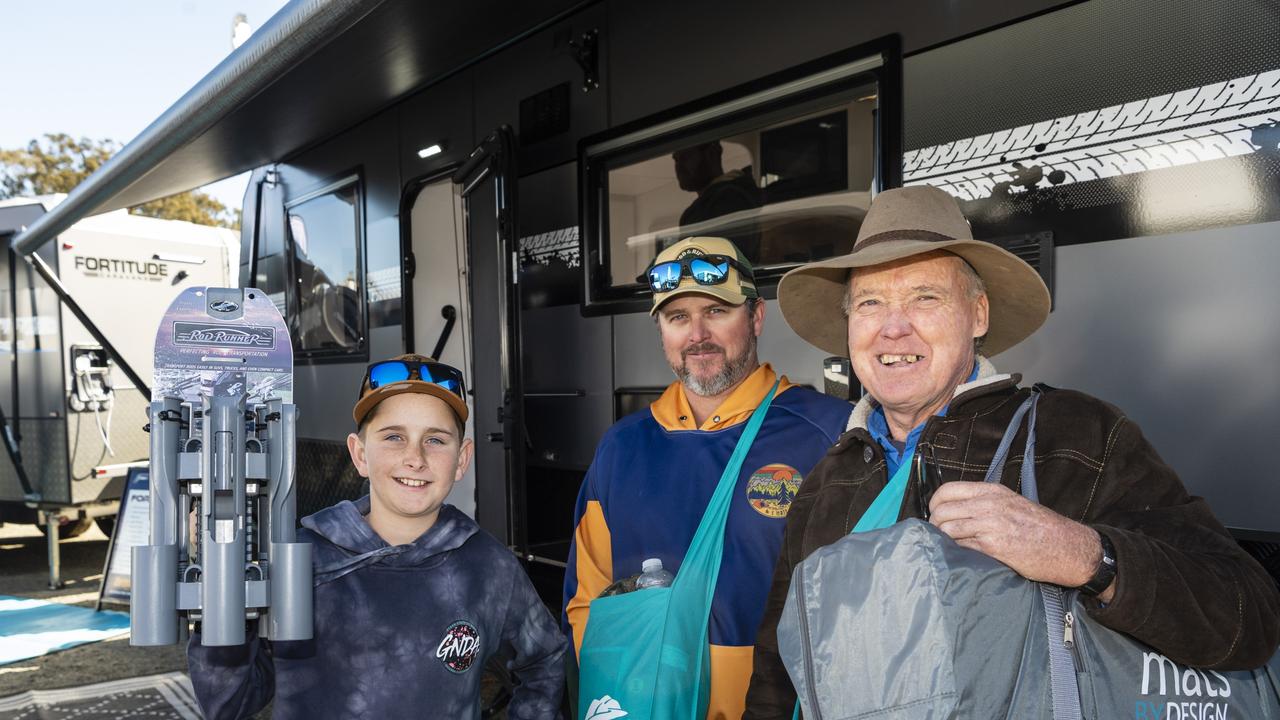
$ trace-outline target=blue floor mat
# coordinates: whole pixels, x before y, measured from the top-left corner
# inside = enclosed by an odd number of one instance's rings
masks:
[[[129,618],[127,613],[112,611],[95,612],[91,609],[32,599],[0,595],[0,665],[11,663],[80,645],[126,634],[129,628]]]

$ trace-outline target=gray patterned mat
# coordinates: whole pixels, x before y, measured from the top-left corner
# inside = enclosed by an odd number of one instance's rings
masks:
[[[200,720],[202,716],[195,701],[188,677],[182,671],[127,679],[63,689],[30,691],[0,698],[0,720],[100,720],[132,718],[144,718],[186,720]]]

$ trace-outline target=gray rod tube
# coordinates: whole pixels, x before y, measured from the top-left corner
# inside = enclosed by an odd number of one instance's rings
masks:
[[[179,542],[178,455],[178,443],[180,431],[181,403],[177,398],[168,397],[150,404],[150,469],[149,478],[151,545],[173,545]],[[167,421],[164,417],[173,418]]]
[[[130,631],[130,644],[136,646],[170,645],[178,641],[179,619],[177,612],[178,557],[180,536],[178,527],[185,522],[178,490],[178,445],[181,432],[181,401],[176,398],[168,397],[150,404],[149,411],[151,425],[150,440],[149,505],[150,544],[131,548]]]
[[[179,621],[177,610],[177,547],[173,545],[134,546],[131,551],[130,646],[152,646],[171,645],[178,641]]]
[[[215,646],[244,644],[245,635],[245,526],[244,447],[245,439],[244,393],[233,396],[218,396],[204,399],[204,485],[200,512],[204,520],[201,530],[201,561],[203,573],[201,579],[202,644]]]
[[[270,523],[272,543],[293,543],[296,539],[296,493],[295,476],[296,434],[296,407],[292,404],[284,404],[277,399],[269,402],[269,412],[280,412],[280,421],[268,423],[269,446],[273,465],[279,470],[271,480],[271,512]]]
[[[272,543],[271,607],[268,613],[268,637],[273,640],[310,640],[313,636],[313,591],[312,546],[308,543]]]
[[[202,606],[202,644],[208,646],[242,645],[245,641],[245,603],[244,542],[242,532],[230,543],[208,543],[206,553],[203,558],[204,573],[201,584]]]

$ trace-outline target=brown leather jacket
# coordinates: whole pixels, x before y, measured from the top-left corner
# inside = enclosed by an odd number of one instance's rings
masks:
[[[1079,392],[1047,389],[1037,406],[1036,463],[1040,502],[1061,514],[1092,526],[1109,537],[1115,546],[1118,572],[1114,601],[1104,608],[1094,605],[1089,613],[1104,625],[1132,636],[1182,664],[1217,669],[1251,668],[1265,664],[1280,643],[1280,592],[1266,571],[1237,545],[1201,498],[1190,496],[1172,469],[1164,463],[1136,426],[1115,407]],[[863,427],[854,427],[839,438],[808,476],[789,510],[784,541],[758,636],[744,719],[791,718],[796,695],[777,651],[777,627],[794,567],[812,552],[846,535],[888,481],[883,451]],[[1031,390],[1017,388],[1018,375],[989,377],[986,385],[966,390],[954,398],[945,417],[930,417],[920,438],[900,518],[925,517],[930,496],[940,482],[982,480],[1013,413]],[[1003,484],[1017,490],[1026,426],[1014,440],[1002,476]],[[869,410],[864,402],[854,414],[854,423]]]

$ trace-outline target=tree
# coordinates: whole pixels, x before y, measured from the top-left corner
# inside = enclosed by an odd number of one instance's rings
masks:
[[[74,138],[64,133],[47,133],[40,139],[30,141],[24,149],[0,149],[0,198],[69,192],[95,171],[119,150],[119,145],[110,139]],[[182,220],[195,223],[239,229],[240,213],[229,209],[218,200],[201,191],[188,191],[130,208],[131,213],[164,219]]]
[[[159,199],[131,208],[130,213],[164,219],[182,220],[199,224],[227,227],[238,230],[240,223],[240,211],[230,211],[223,203],[204,193],[196,191],[190,191]]]
[[[44,136],[43,141],[32,139],[25,149],[0,149],[0,164],[3,168],[3,174],[0,178],[0,194],[3,198],[54,193],[67,193],[103,164],[119,149],[111,139],[95,141],[85,138],[77,140],[66,134],[51,133]]]

